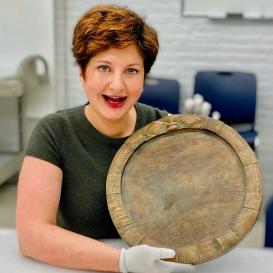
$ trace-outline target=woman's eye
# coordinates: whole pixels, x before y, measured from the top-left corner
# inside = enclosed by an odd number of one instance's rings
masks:
[[[134,68],[129,68],[128,70],[127,68],[127,73],[130,74],[137,74],[138,72],[138,70]]]
[[[109,67],[105,65],[100,65],[99,67],[98,65],[98,70],[101,72],[109,72],[110,71],[110,67]]]

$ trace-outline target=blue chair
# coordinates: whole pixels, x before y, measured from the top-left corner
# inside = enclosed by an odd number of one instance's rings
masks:
[[[144,89],[140,98],[139,102],[161,109],[161,110],[165,110],[172,114],[176,114],[179,113],[180,95],[180,87],[178,81],[169,79],[157,78],[146,78]]]
[[[267,247],[273,247],[273,196],[269,201],[266,207],[266,215],[265,232],[265,242],[264,246]]]
[[[257,137],[257,133],[255,129],[256,96],[256,91],[257,87],[255,74],[250,73],[226,71],[200,71],[195,75],[194,92],[202,95],[206,101],[212,104],[211,112],[218,111],[221,115],[221,120],[227,124],[235,128],[255,151],[255,138]]]

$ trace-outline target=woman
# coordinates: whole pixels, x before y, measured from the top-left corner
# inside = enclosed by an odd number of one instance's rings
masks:
[[[133,132],[151,122],[165,116],[166,112],[136,103],[143,89],[144,79],[154,62],[158,51],[157,33],[134,12],[117,6],[97,6],[88,11],[79,21],[74,30],[72,51],[79,67],[79,77],[88,101],[86,105],[60,111],[43,118],[34,130],[28,144],[19,179],[17,209],[17,231],[20,250],[23,255],[51,264],[70,268],[103,271],[120,272],[188,272],[192,270],[192,265],[182,265],[161,261],[160,258],[174,257],[175,253],[172,249],[163,249],[142,245],[120,250],[97,240],[103,238],[114,238],[118,236],[107,209],[105,190],[106,178],[110,164],[116,152],[124,142]]]

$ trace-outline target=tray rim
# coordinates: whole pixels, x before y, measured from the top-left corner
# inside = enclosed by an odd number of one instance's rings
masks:
[[[263,198],[262,179],[259,164],[254,153],[245,140],[232,128],[221,121],[213,119],[209,117],[194,115],[176,114],[178,115],[168,115],[147,125],[136,132],[128,138],[118,151],[111,164],[108,174],[106,184],[106,193],[107,203],[110,215],[115,226],[122,239],[131,246],[145,243],[145,236],[141,234],[137,227],[131,220],[130,216],[127,212],[122,201],[122,187],[121,183],[123,170],[131,156],[134,152],[141,144],[161,135],[180,130],[195,129],[205,130],[215,134],[229,143],[236,153],[243,166],[247,183],[244,205],[232,227],[226,230],[223,235],[203,242],[197,245],[181,246],[176,249],[176,256],[171,260],[180,263],[186,263],[197,264],[205,262],[221,256],[226,253],[239,243],[249,232],[255,224],[260,212]]]

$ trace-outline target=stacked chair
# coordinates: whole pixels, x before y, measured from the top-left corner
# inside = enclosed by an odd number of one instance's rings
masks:
[[[238,131],[242,137],[246,140],[253,150],[255,150],[258,136],[255,126],[256,98],[256,93],[257,87],[255,74],[251,73],[228,71],[200,71],[195,75],[194,84],[194,94],[199,94],[203,96],[204,100],[211,104],[211,112],[218,111],[221,115],[221,120]]]
[[[179,113],[180,93],[180,87],[178,81],[170,79],[156,78],[146,78],[144,89],[140,98],[139,102],[158,108],[162,110],[165,110],[172,114],[176,114]]]

